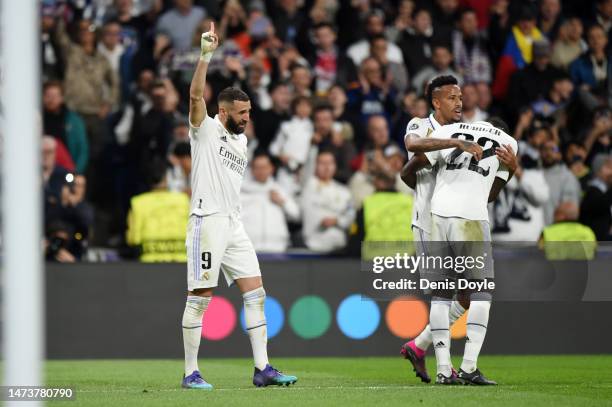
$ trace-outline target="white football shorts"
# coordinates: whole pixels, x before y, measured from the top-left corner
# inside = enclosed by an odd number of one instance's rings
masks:
[[[191,215],[188,222],[186,242],[188,277],[188,291],[200,288],[210,288],[218,286],[219,273],[222,271],[229,287],[236,279],[261,276],[258,260],[253,246],[240,219],[224,215],[215,215],[203,216]]]

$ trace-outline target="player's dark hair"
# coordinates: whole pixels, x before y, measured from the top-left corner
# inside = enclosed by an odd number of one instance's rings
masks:
[[[436,77],[431,80],[427,86],[425,94],[427,102],[431,109],[434,109],[433,102],[433,93],[435,90],[448,85],[458,85],[458,79],[451,75],[442,75]]]
[[[241,101],[246,102],[250,100],[249,96],[245,92],[240,89],[233,87],[227,87],[219,93],[217,100],[218,104],[225,103],[232,103],[235,101]]]
[[[508,134],[510,134],[510,131],[509,127],[505,121],[500,118],[496,116],[495,116],[488,118],[487,122],[494,126],[494,127],[503,131]]]

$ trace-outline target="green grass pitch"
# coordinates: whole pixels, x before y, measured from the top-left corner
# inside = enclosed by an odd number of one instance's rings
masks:
[[[409,368],[409,363],[400,357],[368,358],[273,358],[274,365],[285,372],[297,375],[300,381],[294,386],[256,389],[251,383],[252,363],[251,359],[200,359],[200,366],[206,379],[216,387],[212,392],[181,389],[182,360],[136,360],[48,361],[46,365],[47,386],[70,386],[76,389],[76,402],[67,404],[83,406],[242,406],[260,406],[279,405],[292,407],[306,405],[354,406],[358,405],[397,406],[519,406],[579,406],[612,405],[612,355],[596,356],[482,356],[479,362],[482,372],[501,383],[496,387],[452,386],[423,385]],[[430,373],[435,371],[434,356],[427,359]],[[454,358],[454,366],[459,366],[461,360]]]

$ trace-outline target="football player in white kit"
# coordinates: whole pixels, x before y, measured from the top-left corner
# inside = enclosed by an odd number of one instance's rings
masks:
[[[427,165],[438,166],[434,191],[431,203],[431,241],[448,242],[438,255],[450,254],[449,248],[455,256],[467,255],[474,257],[486,250],[485,267],[468,269],[459,276],[454,270],[427,270],[428,276],[442,281],[446,279],[453,280],[459,277],[472,282],[492,281],[493,277],[493,260],[488,249],[491,239],[487,207],[488,202],[494,199],[513,174],[514,169],[507,166],[504,162],[512,162],[517,153],[517,141],[507,134],[509,130],[503,121],[494,118],[487,122],[477,122],[472,124],[458,123],[444,127],[432,133],[431,138],[440,140],[459,139],[475,142],[484,148],[480,159],[455,147],[425,153],[425,158],[417,157],[410,164],[415,171]],[[454,289],[444,288],[433,289],[430,313],[430,322],[437,362],[436,384],[461,384],[494,385],[494,381],[489,380],[478,370],[477,361],[486,333],[492,295],[490,289],[469,289],[463,292],[470,298],[470,311],[468,315],[466,341],[463,361],[457,375],[453,370],[450,357],[450,326],[449,315]],[[486,242],[474,246],[463,242]]]
[[[201,56],[196,68],[190,88],[189,132],[192,160],[191,182],[192,186],[191,208],[186,239],[188,278],[188,293],[182,320],[182,327],[185,356],[185,373],[181,387],[211,390],[212,386],[200,374],[197,360],[204,314],[212,298],[213,288],[217,286],[221,271],[229,285],[235,283],[242,293],[246,328],[252,347],[255,368],[253,384],[259,387],[271,385],[288,385],[297,382],[296,376],[284,375],[269,364],[267,354],[267,334],[264,304],[266,296],[255,251],[246,233],[240,218],[240,190],[247,163],[247,139],[243,133],[248,122],[251,108],[249,97],[241,90],[234,88],[225,88],[218,96],[219,113],[214,119],[208,116],[204,98],[205,79],[209,61],[218,45],[218,38],[212,22],[210,31],[202,34],[201,45]]]
[[[461,121],[462,111],[462,98],[461,91],[456,78],[450,75],[437,76],[428,84],[427,93],[427,98],[433,113],[425,118],[413,118],[408,124],[405,137],[405,145],[408,152],[409,160],[415,155],[420,156],[429,151],[453,147],[469,152],[478,158],[483,149],[475,143],[459,139],[443,140],[430,138],[431,134],[443,126]],[[429,251],[427,245],[430,240],[431,228],[430,203],[434,191],[436,175],[436,167],[428,167],[411,174],[403,174],[403,178],[412,174],[411,179],[406,183],[415,190],[412,220],[412,228],[414,237],[416,253],[427,255]],[[414,339],[404,344],[401,349],[401,354],[411,362],[417,377],[428,384],[431,380],[426,370],[425,359],[425,354],[432,341],[432,335],[428,324],[421,333]],[[470,302],[458,297],[452,304],[450,317],[452,322],[462,316]]]

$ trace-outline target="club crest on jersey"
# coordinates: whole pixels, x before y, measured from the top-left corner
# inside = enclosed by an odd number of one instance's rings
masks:
[[[227,142],[227,136],[223,135],[225,136],[221,136],[221,141],[226,142]]]

